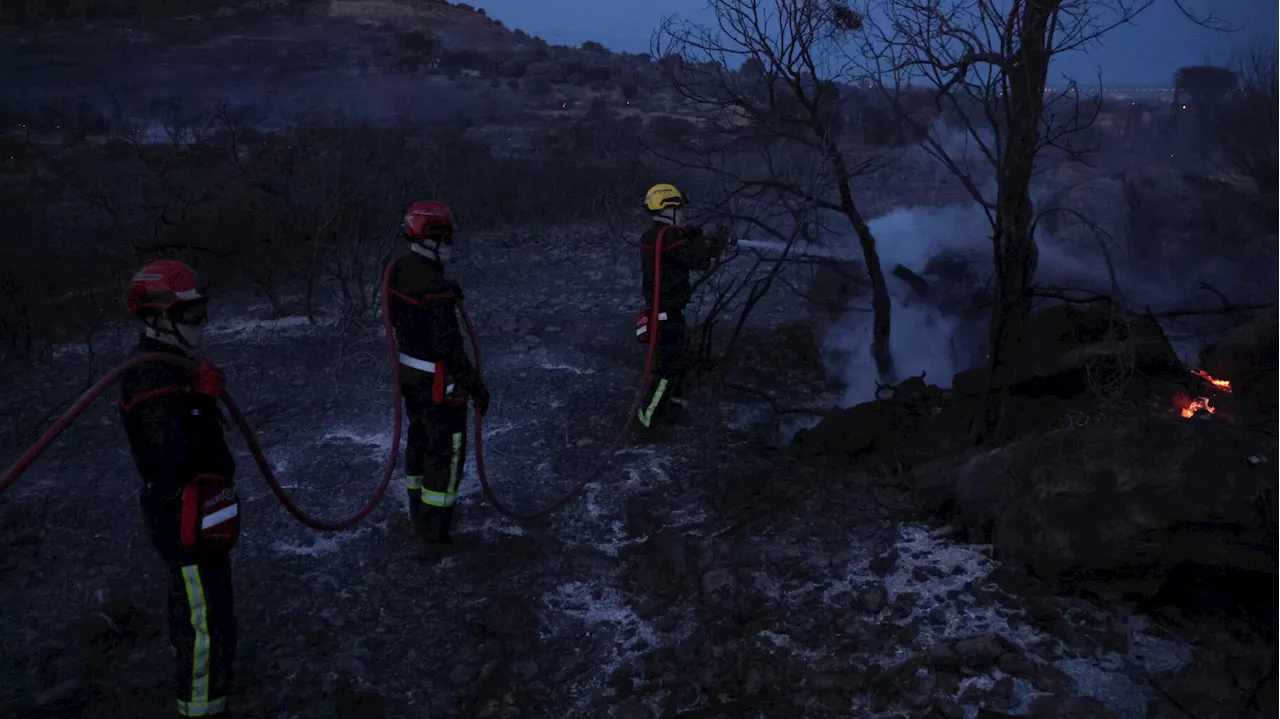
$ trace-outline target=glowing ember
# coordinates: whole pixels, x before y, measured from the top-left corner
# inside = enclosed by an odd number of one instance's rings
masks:
[[[1222,391],[1228,393],[1232,392],[1231,381],[1216,379],[1203,370],[1196,370],[1194,373],[1213,384],[1217,388]]]
[[[1199,410],[1204,410],[1214,414],[1216,411],[1212,406],[1209,399],[1204,397],[1200,397],[1190,401],[1187,407],[1182,408],[1181,413],[1184,418],[1192,418]]]

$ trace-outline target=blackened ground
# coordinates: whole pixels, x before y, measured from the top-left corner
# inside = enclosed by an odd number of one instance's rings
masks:
[[[1213,651],[1254,659],[1275,645],[1231,636],[1198,649],[1132,608],[1037,594],[1033,581],[992,561],[984,547],[954,543],[944,531],[901,519],[902,490],[889,478],[819,477],[783,455],[773,409],[745,394],[719,405],[695,391],[685,423],[664,442],[629,446],[579,499],[544,522],[521,525],[503,519],[484,503],[469,466],[454,555],[430,565],[410,557],[401,477],[369,520],[353,531],[330,536],[311,532],[288,518],[263,484],[239,443],[246,530],[235,555],[237,604],[242,633],[233,701],[239,716],[315,718],[369,716],[631,717],[680,716],[1175,716],[1168,707],[1193,704],[1170,679],[1176,671],[1198,671],[1197,695],[1239,717],[1267,672],[1261,661],[1236,662],[1226,680]],[[0,716],[162,717],[171,705],[163,621],[165,572],[145,539],[136,507],[137,482],[111,402],[103,400],[0,500],[0,673]],[[484,344],[485,373],[496,401],[486,424],[488,473],[504,499],[521,510],[541,505],[571,487],[613,435],[639,382],[643,348],[631,338],[639,301],[633,249],[596,229],[477,237],[456,266]],[[390,442],[388,378],[380,334],[344,321],[265,320],[264,308],[229,300],[217,306],[209,353],[224,366],[284,485],[309,511],[326,518],[346,516],[367,500]],[[757,318],[736,380],[785,395],[788,405],[822,405],[823,374],[796,333],[774,330],[801,318],[782,300]],[[124,335],[98,351],[119,356],[128,343]],[[72,389],[73,378],[39,392],[52,397]]]

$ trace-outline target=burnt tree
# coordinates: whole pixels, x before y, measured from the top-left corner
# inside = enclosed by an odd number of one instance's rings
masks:
[[[990,388],[995,392],[1003,387],[1017,357],[1031,307],[1038,254],[1035,236],[1037,217],[1029,186],[1042,152],[1051,148],[1078,159],[1093,148],[1066,141],[1091,127],[1101,104],[1082,101],[1074,81],[1065,91],[1047,91],[1049,66],[1055,56],[1082,48],[1118,26],[1130,22],[1156,0],[959,0],[950,4],[929,0],[882,0],[850,57],[873,77],[902,122],[918,125],[923,134],[922,146],[960,180],[974,200],[985,209],[990,223],[995,276],[995,291],[989,341]],[[967,136],[966,150],[957,152],[947,136],[953,131],[941,123],[923,124],[906,106],[919,85],[931,86],[937,107]],[[1000,402],[986,402],[982,413],[985,427],[974,425],[979,435],[998,426]],[[994,194],[982,189],[993,180]],[[976,158],[966,156],[972,147]]]
[[[716,26],[706,27],[673,18],[667,19],[654,36],[652,55],[680,61],[667,63],[665,77],[675,92],[701,109],[703,131],[685,145],[680,156],[668,157],[684,168],[702,171],[720,179],[741,215],[767,213],[766,206],[796,200],[841,218],[856,236],[868,271],[874,321],[872,354],[882,376],[892,370],[890,300],[876,244],[855,192],[854,181],[877,167],[880,158],[855,156],[845,130],[841,82],[850,78],[839,50],[861,25],[861,17],[844,6],[806,0],[710,0]],[[820,179],[814,183],[812,168],[821,168]]]

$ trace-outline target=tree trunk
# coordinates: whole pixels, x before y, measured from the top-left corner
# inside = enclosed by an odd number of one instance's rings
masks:
[[[872,352],[880,379],[886,379],[892,373],[893,361],[890,347],[891,325],[891,304],[874,237],[853,199],[851,184],[852,179],[840,151],[834,147],[829,150],[829,159],[835,171],[842,212],[849,220],[859,240],[872,289],[873,335]]]
[[[994,256],[997,276],[995,309],[991,324],[990,350],[991,388],[983,411],[987,433],[995,431],[1000,424],[999,399],[1010,380],[1030,311],[1031,289],[1038,253],[1033,232],[1034,209],[1029,189],[1039,139],[1039,124],[1043,108],[1044,89],[1050,57],[1047,47],[1047,32],[1059,4],[1058,0],[1029,0],[1021,15],[1018,31],[1018,45],[1008,72],[1009,131],[998,176],[997,219],[993,234]]]

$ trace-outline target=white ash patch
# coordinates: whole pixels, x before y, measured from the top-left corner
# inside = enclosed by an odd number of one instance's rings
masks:
[[[467,522],[464,514],[462,519],[457,523],[460,530],[471,529],[485,535],[493,535],[524,536],[528,534],[522,526],[500,515],[486,517],[483,521],[477,523]]]
[[[386,451],[390,449],[393,432],[389,430],[381,431],[364,431],[353,429],[347,426],[336,426],[322,435],[322,440],[343,440],[376,448],[380,451]]]
[[[809,661],[819,661],[829,656],[828,651],[806,647],[799,644],[789,635],[780,633],[770,629],[765,629],[755,634],[755,638],[759,643],[767,642],[774,647],[783,651],[789,656],[802,658]]]
[[[814,428],[820,423],[823,417],[819,415],[801,415],[784,419],[778,423],[776,438],[780,445],[789,445],[798,433]]]
[[[215,314],[205,331],[207,337],[225,341],[247,335],[285,333],[297,334],[296,333],[330,328],[337,325],[336,317],[317,317],[314,325],[304,316],[288,316],[266,319],[242,315],[219,320]]]
[[[1175,672],[1186,666],[1192,660],[1192,648],[1186,644],[1155,637],[1146,633],[1148,622],[1146,618],[1136,614],[1128,622],[1131,644],[1127,658],[1135,664],[1152,674],[1162,674]]]
[[[322,556],[345,550],[352,540],[363,536],[376,529],[381,533],[385,531],[385,527],[379,528],[374,523],[364,523],[348,531],[312,535],[311,542],[278,540],[272,543],[268,548],[276,553],[299,556]]]
[[[530,424],[529,422],[518,422],[508,420],[490,425],[487,420],[483,426],[483,434],[486,441],[492,438],[500,436],[520,429]]]
[[[1101,702],[1120,719],[1143,719],[1146,715],[1147,705],[1146,692],[1129,678],[1122,670],[1109,670],[1093,659],[1062,659],[1054,664],[1073,678],[1081,695],[1092,697]]]
[[[562,371],[571,373],[577,375],[595,375],[596,371],[592,369],[577,367],[572,365],[546,362],[541,362],[538,366],[542,369],[550,371]]]

